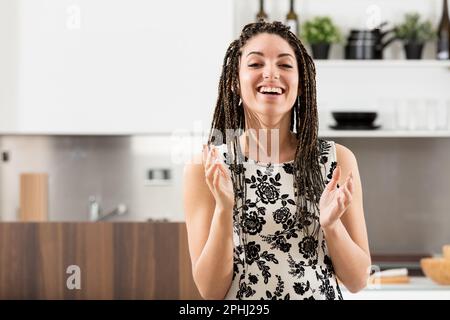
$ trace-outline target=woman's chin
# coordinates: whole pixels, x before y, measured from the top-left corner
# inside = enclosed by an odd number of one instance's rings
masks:
[[[288,107],[283,103],[265,102],[260,103],[260,109],[267,111],[265,112],[278,113],[276,114],[283,113],[289,111],[290,108]]]

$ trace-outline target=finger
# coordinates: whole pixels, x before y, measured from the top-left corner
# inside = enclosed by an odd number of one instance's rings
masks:
[[[207,157],[205,165],[205,169],[208,170],[212,164],[212,151],[210,148],[207,154]]]
[[[343,185],[340,186],[340,188],[343,188],[347,187],[350,182],[351,178],[350,174],[349,177],[348,175]]]
[[[337,166],[334,170],[332,176],[332,178],[329,182],[327,186],[329,189],[330,190],[334,190],[336,187],[340,177],[341,171],[340,166]]]
[[[208,179],[206,180],[211,180],[211,182],[214,177],[214,174],[218,167],[217,168],[217,164],[211,164],[209,168],[207,170],[205,176]]]
[[[351,202],[352,200],[352,196],[347,186],[346,186],[343,191],[344,191],[344,195],[345,195],[344,199],[344,203],[347,207]]]
[[[348,188],[351,194],[353,194],[354,190],[354,180],[351,172],[351,176],[348,184]]]
[[[217,170],[214,172],[213,185],[216,190],[220,190],[219,184],[220,174],[219,170]]]
[[[341,211],[345,208],[344,206],[344,202],[343,195],[344,194],[340,193],[337,200],[338,202],[340,212]]]
[[[219,163],[218,162],[218,167],[220,171],[221,171],[225,178],[231,178],[229,173],[227,169],[224,165],[225,164]]]

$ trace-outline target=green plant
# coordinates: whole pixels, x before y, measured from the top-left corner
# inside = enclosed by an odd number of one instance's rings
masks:
[[[330,17],[324,16],[318,16],[311,20],[305,22],[302,27],[302,36],[308,44],[327,43],[334,43],[340,41],[340,33],[338,29],[334,24]]]
[[[413,42],[418,43],[423,43],[430,40],[434,39],[436,33],[430,21],[420,21],[420,14],[415,12],[405,14],[404,21],[400,24],[395,27],[395,33],[397,38],[402,40],[407,43]]]

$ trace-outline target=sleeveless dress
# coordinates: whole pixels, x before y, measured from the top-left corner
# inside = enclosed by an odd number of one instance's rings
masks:
[[[234,266],[232,283],[225,300],[266,299],[276,300],[319,299],[343,299],[337,282],[322,229],[320,228],[316,237],[306,235],[295,223],[293,219],[296,209],[293,184],[293,161],[276,164],[265,164],[246,158],[243,165],[247,195],[243,214],[241,210],[235,210],[233,217]],[[319,161],[324,182],[328,183],[336,166],[336,150],[334,141],[319,140],[320,157]],[[217,147],[226,167],[230,170],[230,163],[227,163],[227,148],[225,144]],[[246,241],[242,243],[239,233],[245,233]],[[309,218],[319,220],[316,215],[310,213]]]

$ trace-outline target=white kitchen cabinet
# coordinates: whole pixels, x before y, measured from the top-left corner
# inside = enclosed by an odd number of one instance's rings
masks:
[[[15,95],[2,100],[1,113],[16,121],[0,121],[0,133],[65,134],[113,134],[170,133],[176,130],[192,130],[199,121],[207,128],[210,123],[217,96],[217,90],[223,58],[227,47],[232,40],[233,24],[232,1],[184,0],[163,1],[127,0],[19,0],[8,9],[16,11],[16,30],[17,52],[15,73],[10,71],[9,78],[17,76]]]

